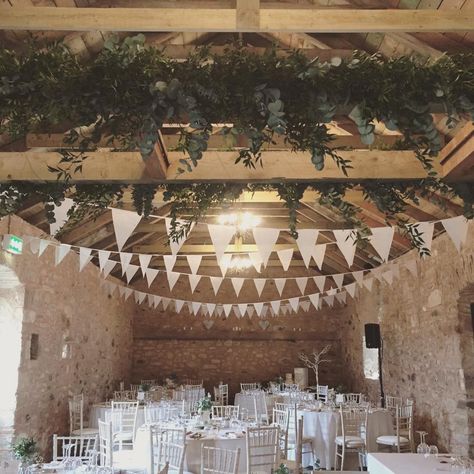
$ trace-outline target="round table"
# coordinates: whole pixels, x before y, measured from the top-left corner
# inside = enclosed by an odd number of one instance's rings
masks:
[[[254,396],[264,392],[248,393],[244,393],[240,392],[235,395],[234,405],[240,406],[240,410],[245,409],[251,416],[254,412]],[[269,418],[272,416],[272,411],[274,407],[276,402],[280,402],[282,399],[280,395],[265,394],[265,398],[266,411]],[[264,412],[265,407],[261,407],[257,406],[259,414]]]

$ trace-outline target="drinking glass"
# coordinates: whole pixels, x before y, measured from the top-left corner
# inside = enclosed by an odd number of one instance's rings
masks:
[[[429,454],[434,456],[437,457],[439,452],[438,447],[435,445],[430,445],[429,448]]]
[[[417,431],[417,432],[420,436],[420,443],[417,447],[417,453],[426,455],[429,454],[429,450],[430,450],[429,446],[426,444],[425,440],[426,436],[428,433],[424,431]]]

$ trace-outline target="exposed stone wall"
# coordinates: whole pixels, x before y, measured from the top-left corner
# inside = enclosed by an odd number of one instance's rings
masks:
[[[228,318],[190,315],[185,305],[180,314],[176,314],[172,302],[166,311],[149,309],[144,305],[137,309],[134,321],[133,379],[138,383],[141,379],[164,378],[174,373],[181,379],[187,378],[204,379],[206,388],[210,391],[220,380],[230,384],[231,393],[238,391],[240,382],[268,381],[302,366],[298,358],[300,352],[310,352],[315,349],[320,350],[326,344],[331,344],[330,363],[321,366],[320,382],[333,386],[341,383],[342,369],[340,355],[340,326],[350,313],[347,308],[336,303],[336,308],[315,311],[313,307],[306,313],[302,311],[284,316],[259,318],[255,314],[251,317],[238,318],[232,313]],[[180,277],[173,292],[173,297],[188,300],[229,302],[243,302],[258,301],[259,297],[252,282],[245,282],[238,300],[229,280],[224,280],[216,298],[207,278],[202,279],[193,296],[186,278]],[[135,286],[139,289],[164,296],[169,295],[165,277],[159,277],[149,291],[140,279]],[[266,301],[280,298],[272,282],[268,282],[259,301]],[[284,289],[283,298],[296,295],[300,292],[292,280]],[[269,268],[260,277],[283,276],[277,268]],[[308,284],[307,293],[318,292],[312,281]],[[303,276],[306,269],[302,267],[293,271],[298,276]],[[314,384],[314,373],[310,372],[310,383]],[[204,322],[212,321],[212,325],[208,330]]]
[[[347,380],[351,389],[369,393],[375,401],[379,395],[378,382],[364,379],[362,355],[362,339],[365,323],[380,323],[384,349],[383,375],[386,394],[414,398],[416,405],[416,428],[428,430],[430,443],[437,442],[442,450],[462,449],[467,454],[469,432],[466,405],[466,382],[463,367],[465,363],[461,341],[461,331],[471,331],[466,336],[472,342],[472,327],[466,320],[469,313],[459,314],[458,300],[461,292],[469,283],[474,282],[474,251],[473,224],[471,223],[467,242],[461,253],[457,252],[448,236],[444,235],[434,240],[432,256],[423,260],[418,259],[416,251],[412,251],[399,259],[400,264],[414,258],[418,261],[418,278],[414,277],[405,268],[401,269],[400,278],[391,285],[374,282],[373,291],[361,290],[360,297],[355,303],[353,313],[344,330],[342,351]]]
[[[89,264],[79,274],[78,255],[71,251],[58,266],[54,266],[54,248],[48,247],[40,258],[30,252],[28,245],[21,256],[14,256],[1,252],[2,263],[10,267],[16,274],[24,288],[25,298],[23,312],[21,351],[15,420],[15,435],[26,434],[35,438],[46,455],[50,452],[52,433],[67,434],[69,430],[68,399],[69,394],[84,393],[87,404],[104,400],[110,396],[121,380],[129,380],[131,362],[132,328],[131,319],[135,305],[131,301],[125,304],[120,300],[110,297],[99,284],[100,277],[96,266]],[[16,217],[12,217],[10,232],[19,235],[40,235],[38,230]],[[30,346],[32,334],[38,334],[38,358],[30,361]],[[67,339],[71,341],[71,358],[62,358],[63,346]],[[8,233],[7,218],[0,221],[0,234]]]

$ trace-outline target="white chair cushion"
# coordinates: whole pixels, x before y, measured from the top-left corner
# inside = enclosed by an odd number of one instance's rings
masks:
[[[364,445],[364,441],[361,437],[355,436],[346,436],[345,438],[345,442],[347,447],[357,447],[362,446]],[[337,445],[342,446],[344,442],[344,437],[342,436],[337,436],[335,441]]]
[[[380,444],[393,446],[397,446],[398,442],[398,440],[397,436],[393,435],[383,435],[385,436],[381,436],[377,437],[376,442]],[[408,444],[409,440],[408,439],[404,437],[400,437],[399,440],[400,440],[400,444]]]
[[[95,435],[99,433],[99,429],[97,428],[83,428],[82,430],[78,429],[71,432],[71,436],[72,435],[82,436],[86,436]]]
[[[124,431],[122,432],[118,432],[113,434],[114,441],[129,441],[133,440],[133,432],[128,432]]]

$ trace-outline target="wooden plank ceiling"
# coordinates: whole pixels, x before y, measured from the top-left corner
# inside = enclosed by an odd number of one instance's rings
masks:
[[[433,32],[428,28],[419,28],[417,32],[378,32],[326,33],[256,32],[224,33],[201,31],[157,31],[145,33],[147,44],[165,48],[168,54],[178,59],[185,57],[196,45],[210,44],[215,52],[220,52],[227,43],[237,40],[258,53],[275,43],[282,49],[300,48],[307,56],[328,59],[335,56],[349,57],[356,48],[388,57],[410,55],[425,58],[437,58],[446,53],[474,51],[474,31]],[[0,8],[58,7],[103,8],[167,8],[171,9],[200,8],[212,9],[237,8],[243,31],[251,29],[256,15],[252,9],[258,2],[237,0],[237,5],[232,1],[128,0],[0,0]],[[474,0],[299,0],[271,1],[261,0],[261,7],[265,9],[293,9],[382,10],[389,9],[454,11],[472,15],[474,8]],[[16,49],[20,54],[28,39],[41,45],[60,40],[74,53],[86,61],[98,53],[106,40],[112,33],[108,31],[59,31],[56,27],[54,31],[31,31],[19,29],[0,31],[0,46]],[[471,173],[473,164],[472,140],[472,125],[462,121],[454,128],[448,129],[444,115],[434,114],[436,125],[443,136],[446,147],[443,156],[448,174]],[[106,211],[96,219],[87,219],[62,234],[60,240],[65,243],[99,249],[116,250],[111,213]],[[245,195],[231,207],[232,212],[248,211],[260,217],[262,226],[287,228],[287,210],[274,193],[261,192],[251,196]],[[166,233],[163,219],[148,218],[142,220],[123,249],[127,252],[150,253],[170,253],[166,244]],[[319,204],[315,193],[307,192],[298,213],[298,227],[303,228],[317,228],[328,229],[344,227],[343,221],[333,209]],[[53,151],[62,146],[62,135],[68,128],[60,128],[49,135],[30,135],[12,143],[7,136],[0,136],[0,152]],[[407,207],[406,217],[416,221],[437,220],[462,214],[460,202],[446,200],[446,209],[441,209],[428,197],[420,198],[420,205]],[[297,250],[290,266],[299,270],[301,276],[337,273],[348,271],[344,258],[335,245],[329,245],[322,270],[313,266],[307,271]],[[345,115],[340,115],[331,125],[331,132],[337,136],[336,142],[360,151],[366,148],[360,141],[354,123]],[[352,191],[348,199],[362,208],[361,218],[371,227],[385,225],[384,217],[373,205],[364,201],[360,191]],[[44,207],[33,198],[17,214],[48,233]],[[197,226],[186,242],[185,253],[208,253],[211,240],[203,226]],[[380,264],[375,251],[368,245],[358,249],[352,270],[368,269]],[[390,145],[398,138],[397,134],[389,131],[381,124],[377,124],[376,146]],[[177,124],[169,124],[163,131],[163,146],[171,151],[177,142]],[[393,259],[410,249],[409,241],[396,233],[390,255]],[[214,256],[203,258],[200,274],[218,275],[219,271]],[[153,214],[167,216],[170,209],[159,192],[154,200],[155,208]],[[216,153],[229,145],[219,135],[211,136],[210,149]],[[287,232],[281,232],[277,248],[294,247],[294,241]],[[213,208],[206,217],[204,222],[216,224],[218,215],[230,209]],[[329,232],[321,232],[317,243],[330,243],[333,239]],[[176,271],[190,272],[184,259],[177,259]],[[251,235],[244,235],[245,251],[255,248]],[[274,252],[269,263],[269,269],[282,268]],[[154,257],[150,265],[162,269],[162,260]],[[125,206],[131,208],[131,197],[126,195]],[[435,233],[439,233],[443,230],[437,224]],[[250,271],[245,276],[258,276]]]

